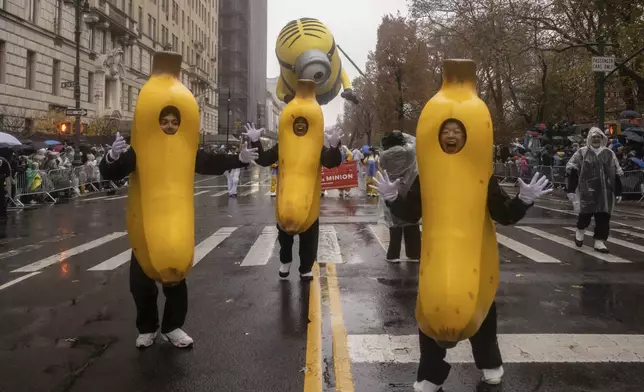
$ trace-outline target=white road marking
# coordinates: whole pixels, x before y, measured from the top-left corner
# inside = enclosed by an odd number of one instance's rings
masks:
[[[644,253],[644,246],[642,246],[618,239],[610,237],[609,237],[607,241],[621,246],[624,247],[639,251]],[[591,237],[595,234],[594,233],[590,231],[585,231],[585,235]],[[569,227],[565,229],[568,230],[572,232],[576,232],[576,228]]]
[[[278,234],[278,229],[274,226],[266,226],[260,235],[256,240],[245,257],[241,264],[242,267],[249,266],[255,266],[266,265],[273,251]]]
[[[208,178],[197,181],[195,181],[195,185],[196,184],[208,181],[221,177],[221,175],[215,175],[217,176],[208,177]]]
[[[644,239],[644,234],[642,234],[635,232],[630,231],[621,229],[610,229],[613,231],[624,234],[630,236]]]
[[[211,195],[211,197],[218,197],[228,193],[228,190],[224,190],[226,191],[221,191],[215,194]]]
[[[6,258],[15,256],[19,254],[38,249],[45,245],[45,244],[58,242],[76,236],[73,234],[67,234],[65,235],[58,236],[49,239],[43,240],[34,244],[30,244],[25,246],[2,253],[0,253],[0,260]]]
[[[36,275],[40,274],[40,272],[33,272],[15,279],[8,282],[0,286],[0,291],[11,286],[20,282]]]
[[[221,188],[227,188],[227,185],[211,185],[209,186],[195,186],[194,189],[204,189]]]
[[[108,197],[106,196],[99,196],[101,197],[87,198],[83,198],[79,200],[84,202],[88,201],[93,201],[98,200],[105,199]]]
[[[113,270],[119,267],[124,264],[131,259],[131,254],[133,250],[129,249],[87,270],[90,271],[106,271]]]
[[[129,196],[127,195],[122,195],[124,196],[113,197],[105,199],[107,201],[117,200],[126,198]]]
[[[194,193],[194,196],[198,196],[202,194],[204,194],[209,192],[211,192],[207,190],[205,191],[201,191]]]
[[[193,262],[193,266],[195,266],[211,251],[232,234],[238,227],[223,227],[218,230],[212,235],[204,240],[195,247]]]
[[[10,272],[14,273],[35,272],[54,264],[62,262],[71,257],[107,243],[115,239],[125,236],[127,232],[115,232],[92,241],[67,250],[61,252],[12,271]]]
[[[644,363],[644,335],[563,334],[498,334],[498,340],[504,363]],[[351,360],[355,363],[418,363],[420,356],[418,341],[418,335],[348,335],[348,343]],[[473,363],[470,344],[467,340],[460,343],[454,348],[447,351],[446,361],[450,363]]]
[[[343,262],[340,248],[335,229],[332,225],[320,225],[318,249],[318,255],[317,259],[318,263],[341,263]]]
[[[577,247],[572,240],[566,239],[560,237],[535,228],[525,226],[517,226],[517,228],[559,244],[568,248],[573,249],[609,263],[631,263],[631,261],[609,254],[603,254],[587,247]]]
[[[537,250],[533,248],[516,241],[501,234],[497,233],[497,242],[502,245],[532,260],[538,263],[561,263],[561,261]]]
[[[570,210],[564,210],[547,207],[542,206],[535,204],[534,207],[560,213],[571,215],[576,217],[579,215]],[[609,223],[625,227],[627,227],[635,229],[644,230],[644,227],[633,226],[631,225],[613,221]]]
[[[256,193],[260,190],[257,188],[255,188],[240,194],[240,196],[245,197],[243,196],[248,196],[252,194]]]

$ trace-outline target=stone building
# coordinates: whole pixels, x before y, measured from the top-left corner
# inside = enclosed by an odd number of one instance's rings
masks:
[[[75,105],[73,85],[63,87],[63,82],[74,82],[75,54],[74,32],[75,28],[75,1],[85,2],[81,28],[80,71],[81,107],[88,110],[88,116],[81,119],[85,123],[91,123],[94,119],[107,117],[119,123],[119,129],[127,131],[131,122],[139,91],[148,78],[153,52],[170,49],[183,55],[182,82],[189,87],[199,102],[202,113],[202,130],[207,133],[216,133],[218,117],[216,94],[218,37],[218,0],[0,0],[0,117],[24,118],[24,128],[38,132],[39,120],[52,111],[59,111]]]

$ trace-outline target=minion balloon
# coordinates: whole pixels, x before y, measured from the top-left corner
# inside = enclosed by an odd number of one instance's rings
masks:
[[[316,84],[316,100],[321,105],[325,105],[334,99],[343,87],[342,97],[356,104],[358,103],[357,97],[351,87],[351,83],[341,63],[334,37],[328,27],[318,20],[313,18],[301,18],[290,22],[280,31],[276,44],[276,53],[280,66],[280,76],[277,86],[277,95],[280,100],[286,103],[290,102],[296,94],[297,81],[301,79],[313,80]]]

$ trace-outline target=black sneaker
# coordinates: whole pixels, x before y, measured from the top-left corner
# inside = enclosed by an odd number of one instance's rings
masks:
[[[278,274],[281,279],[286,279],[290,275],[290,271],[291,263],[282,263],[280,266]]]

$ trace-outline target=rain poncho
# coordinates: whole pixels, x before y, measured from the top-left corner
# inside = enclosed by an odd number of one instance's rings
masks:
[[[418,174],[414,144],[409,143],[403,146],[395,146],[388,149],[381,154],[380,161],[380,166],[383,171],[386,170],[391,181],[394,182],[398,179],[400,179],[398,190],[399,198],[404,199],[412,185]],[[379,200],[382,208],[384,222],[389,227],[400,227],[413,225],[417,225],[419,222],[408,222],[398,218],[391,213],[390,209],[386,206],[383,197]],[[413,142],[414,141],[408,140],[408,142]]]
[[[613,151],[607,147],[607,137],[599,128],[591,128],[587,137],[587,145],[577,150],[566,166],[566,172],[570,175],[572,171],[576,171],[579,176],[576,192],[580,205],[580,213],[584,214],[597,213],[612,213],[615,199],[616,181],[616,175],[622,176],[623,172]],[[591,139],[594,134],[601,134],[602,140],[599,148],[592,147]]]

